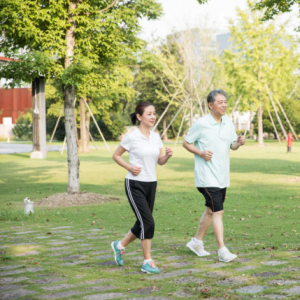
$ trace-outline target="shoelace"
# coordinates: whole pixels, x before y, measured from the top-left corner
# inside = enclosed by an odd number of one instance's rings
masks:
[[[125,252],[124,250],[120,250],[120,256],[122,259]]]
[[[150,267],[155,268],[156,268],[156,266],[154,262],[155,261],[152,261],[149,263]]]
[[[198,250],[202,250],[203,248],[203,243],[202,245],[199,243],[195,243],[194,245],[194,249],[195,248]]]

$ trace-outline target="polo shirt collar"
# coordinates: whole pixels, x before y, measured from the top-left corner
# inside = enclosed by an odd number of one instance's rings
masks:
[[[147,140],[148,140],[141,132],[139,129],[140,128],[136,128],[135,132],[137,137],[146,139]],[[150,129],[150,133],[149,140],[152,138],[153,133]]]
[[[209,111],[209,116],[210,122],[212,125],[216,124],[220,124],[220,123],[216,121],[213,117]],[[225,116],[222,116],[221,121],[222,119],[222,124],[225,124]]]

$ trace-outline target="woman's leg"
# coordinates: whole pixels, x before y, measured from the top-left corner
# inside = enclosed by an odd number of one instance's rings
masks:
[[[147,196],[147,203],[152,215],[154,206],[156,190],[157,186],[157,182],[150,182],[152,183],[148,183],[145,190],[146,190]],[[153,236],[154,232],[154,228],[155,226],[153,217],[151,218],[149,218],[150,227],[153,227],[153,231],[152,236],[151,238],[141,240],[144,257],[144,260],[148,260],[151,259],[151,240]]]
[[[122,240],[121,243],[123,247],[125,247],[136,239],[138,238],[131,232],[131,229],[127,234]]]
[[[144,239],[142,240],[141,241],[143,251],[144,259],[145,260],[150,260],[151,258],[151,239]]]

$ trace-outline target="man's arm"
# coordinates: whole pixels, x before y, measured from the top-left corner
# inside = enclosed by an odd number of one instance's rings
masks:
[[[207,161],[211,160],[213,153],[214,152],[208,151],[202,151],[195,147],[194,144],[190,144],[185,139],[183,142],[183,147],[190,152],[197,155],[201,157]]]
[[[244,145],[245,143],[245,137],[243,136],[239,136],[236,142],[232,143],[230,147],[233,150],[237,150],[239,147]]]

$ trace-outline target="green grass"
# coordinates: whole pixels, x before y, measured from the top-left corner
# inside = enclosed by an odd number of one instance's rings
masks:
[[[73,283],[81,280],[74,278],[75,274],[83,274],[86,280],[102,277],[115,280],[112,284],[118,286],[118,292],[125,293],[128,288],[133,289],[154,285],[160,288],[154,295],[167,296],[180,288],[170,279],[155,281],[140,281],[141,276],[114,272],[115,267],[98,267],[89,252],[73,247],[73,254],[81,253],[87,255],[88,262],[84,267],[79,265],[63,269],[57,262],[57,257],[48,257],[46,240],[39,240],[40,246],[37,250],[41,252],[43,256],[22,257],[14,256],[20,251],[36,249],[30,245],[19,247],[10,242],[10,236],[23,228],[29,228],[46,236],[49,231],[53,239],[61,239],[50,228],[61,226],[72,226],[72,231],[78,231],[76,237],[86,239],[85,233],[94,228],[104,229],[102,235],[108,236],[107,240],[88,240],[88,244],[100,250],[109,249],[109,241],[123,236],[134,224],[134,217],[126,198],[124,188],[124,178],[127,172],[113,162],[103,143],[98,142],[101,151],[80,155],[80,173],[81,191],[100,193],[104,195],[118,197],[120,201],[97,205],[58,208],[54,209],[35,207],[35,215],[23,216],[23,199],[28,196],[33,201],[57,193],[65,192],[67,184],[67,163],[66,150],[63,156],[56,152],[49,152],[46,160],[32,160],[29,153],[6,155],[0,155],[0,216],[1,234],[11,234],[0,242],[7,246],[0,257],[2,264],[23,264],[27,266],[36,262],[48,271],[68,276],[68,283]],[[300,247],[299,233],[300,193],[300,143],[294,143],[291,155],[286,153],[286,145],[268,141],[265,147],[261,148],[251,141],[237,151],[231,151],[231,186],[228,190],[224,213],[225,240],[228,247],[236,252],[251,258],[250,264],[259,264],[267,258],[274,260],[289,260],[290,265],[300,267],[299,259],[291,258]],[[175,148],[170,144],[174,151],[174,155],[167,165],[157,168],[158,178],[158,187],[154,214],[156,229],[153,245],[157,263],[166,272],[177,269],[169,266],[165,256],[181,255],[195,267],[202,268],[207,272],[216,270],[207,268],[211,262],[201,260],[192,255],[183,246],[195,233],[200,216],[205,208],[202,196],[194,186],[193,167],[193,157],[179,145]],[[203,292],[201,297],[220,296],[227,292],[228,287],[213,285],[217,278],[206,278],[203,287],[209,287],[209,292]],[[207,250],[216,250],[215,238],[210,228],[205,240]],[[257,269],[243,272],[255,284],[265,284],[265,278],[250,277]],[[131,261],[125,270],[134,272],[139,270],[141,261]],[[271,267],[260,265],[259,271],[277,270],[283,266]],[[195,293],[196,284],[192,283],[182,290]],[[236,264],[230,264],[221,270],[235,272]],[[295,278],[298,273],[282,273],[281,278]],[[284,288],[275,286],[265,292],[269,294]],[[137,242],[127,248],[128,252],[137,250]],[[112,150],[116,148],[117,142],[109,143]],[[230,299],[239,299],[240,295],[232,294]],[[39,287],[30,284],[30,288],[42,291]],[[211,257],[216,261],[216,254]],[[26,240],[25,234],[21,239]]]

